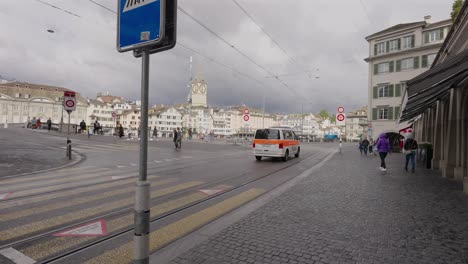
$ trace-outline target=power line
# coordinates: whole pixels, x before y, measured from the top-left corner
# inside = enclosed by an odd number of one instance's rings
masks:
[[[80,18],[81,18],[81,16],[71,12],[67,10],[57,6],[51,4],[40,0],[36,0],[36,1],[53,8],[57,9],[61,11],[77,17]]]
[[[305,72],[310,72],[308,71],[303,69],[297,61],[289,55],[287,51],[283,48],[281,46],[278,42],[274,40],[272,36],[261,26],[259,24],[239,3],[239,2],[235,0],[231,0],[246,14],[248,18],[249,17],[257,26],[273,43],[287,56],[289,60],[296,64],[296,66]]]
[[[362,0],[359,0],[362,7],[367,18],[369,22],[370,24],[371,22],[371,20],[367,10],[366,6]]]
[[[111,13],[117,14],[117,12],[103,5],[92,0],[87,0],[90,2],[107,10],[108,11],[113,12]]]

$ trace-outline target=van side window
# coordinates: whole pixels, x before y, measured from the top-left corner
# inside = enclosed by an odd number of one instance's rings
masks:
[[[294,131],[292,131],[293,137],[294,140],[298,140],[298,138]]]
[[[293,136],[292,131],[286,131],[284,132],[285,136],[284,139],[290,140],[294,139]]]

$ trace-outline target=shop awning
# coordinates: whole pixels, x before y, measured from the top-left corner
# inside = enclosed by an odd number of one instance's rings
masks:
[[[436,66],[407,82],[408,96],[408,100],[400,119],[400,123],[406,121],[414,119],[426,110],[431,107],[439,100],[449,93],[450,89],[458,87],[462,83],[466,82],[468,78],[468,50],[466,50]]]

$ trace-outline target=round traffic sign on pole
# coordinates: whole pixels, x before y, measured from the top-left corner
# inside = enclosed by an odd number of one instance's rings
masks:
[[[75,104],[76,103],[72,100],[67,100],[65,103],[66,106],[70,108],[73,108]]]
[[[116,117],[116,113],[114,112],[112,112],[112,117],[115,118]]]
[[[343,113],[345,111],[344,107],[340,106],[339,108],[338,106],[338,111],[339,113]]]
[[[342,115],[341,113],[337,115],[336,119],[341,122],[344,121],[345,117],[343,113]]]
[[[245,108],[247,109],[244,109],[244,113],[245,115],[249,115],[249,109]]]
[[[245,122],[249,121],[249,115],[244,115],[243,119],[245,120],[243,121],[247,121]]]

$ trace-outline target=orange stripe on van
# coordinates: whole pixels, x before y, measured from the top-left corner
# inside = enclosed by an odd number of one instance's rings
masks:
[[[256,144],[269,145],[278,145],[282,142],[284,146],[288,146],[299,145],[299,141],[297,140],[277,140],[259,139],[254,139],[254,143]]]

